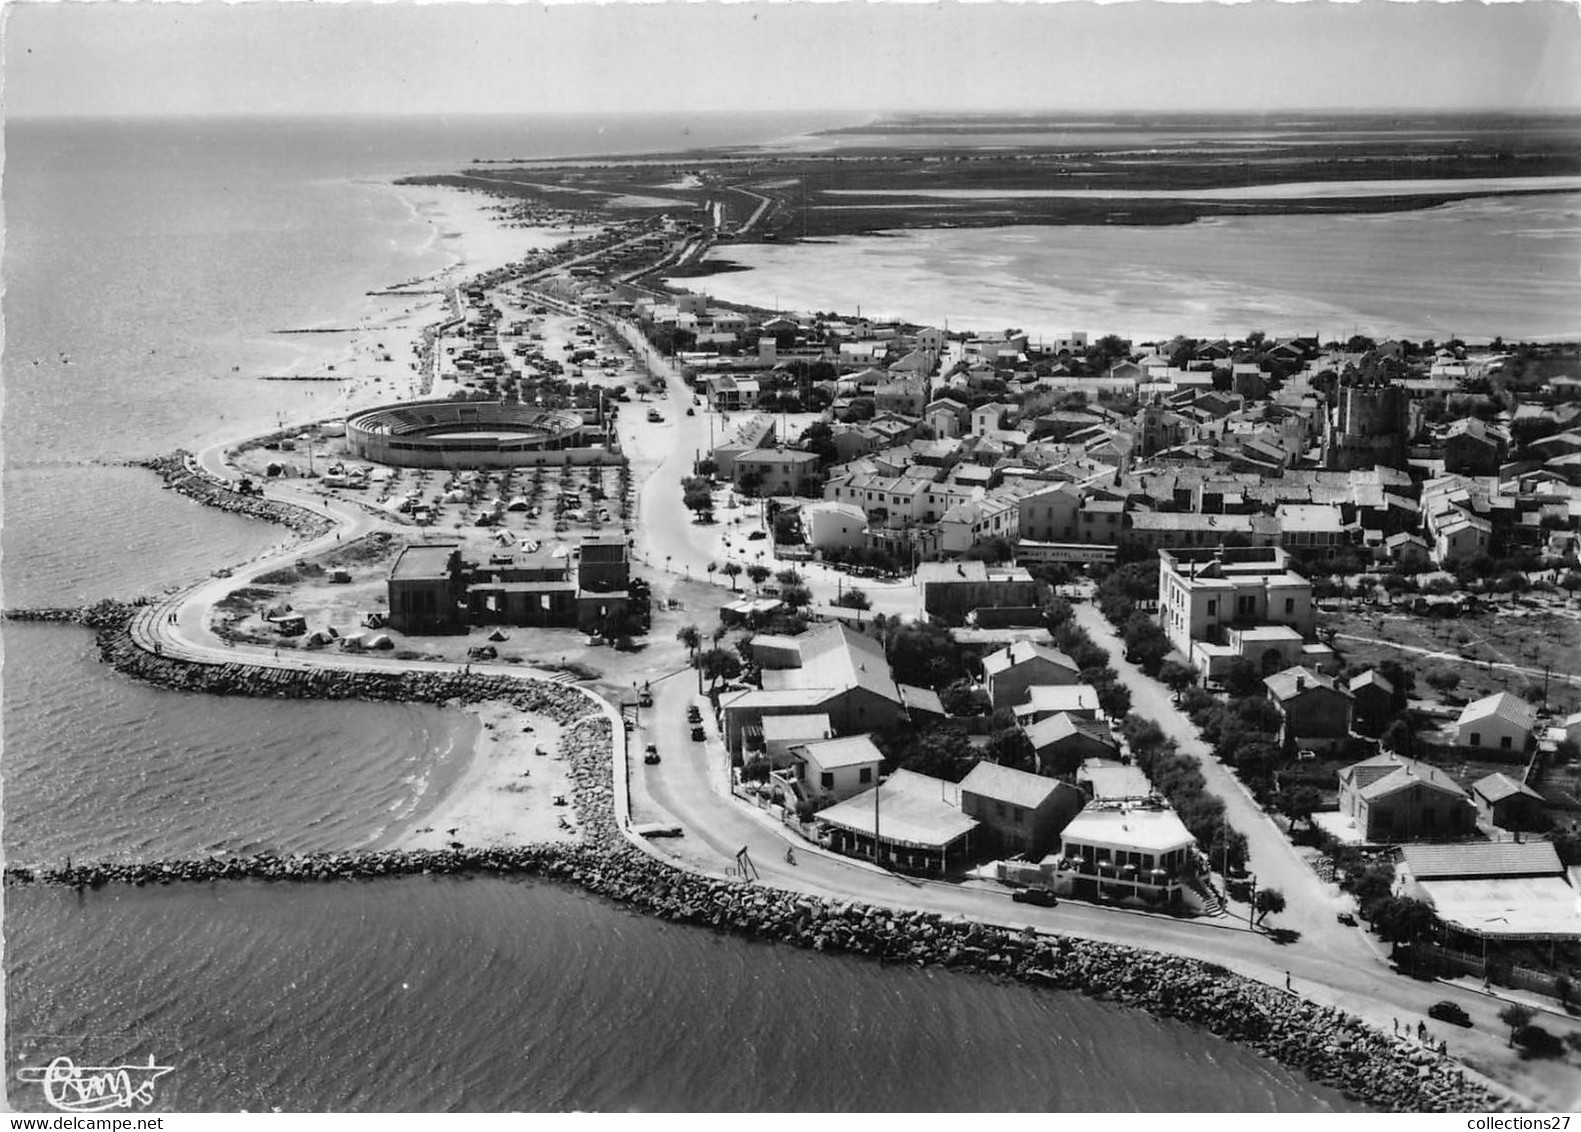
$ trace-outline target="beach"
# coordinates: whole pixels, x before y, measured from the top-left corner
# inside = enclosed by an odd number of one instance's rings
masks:
[[[434,807],[378,846],[395,850],[448,848],[457,843],[466,848],[493,848],[572,839],[578,836],[570,777],[560,749],[562,726],[544,716],[521,712],[500,701],[487,701],[466,708],[481,724],[471,759]]]
[[[414,262],[441,258],[443,266],[410,278],[370,281],[367,294],[348,297],[347,307],[320,322],[278,329],[270,338],[295,349],[295,357],[253,377],[288,378],[274,383],[282,392],[282,402],[296,407],[286,418],[287,424],[329,418],[381,403],[416,398],[422,393],[419,353],[425,329],[454,316],[448,293],[468,279],[521,260],[530,253],[555,247],[572,237],[567,227],[522,224],[505,215],[510,206],[487,196],[443,186],[384,184],[375,187],[396,197],[427,230],[425,241],[413,251]],[[216,420],[196,441],[197,448],[240,439],[234,426]],[[309,393],[309,404],[284,391]]]

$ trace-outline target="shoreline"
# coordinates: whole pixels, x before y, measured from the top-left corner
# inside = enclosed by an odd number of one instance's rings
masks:
[[[398,281],[367,274],[360,293],[300,327],[251,330],[242,341],[266,345],[271,353],[287,346],[295,355],[290,361],[262,364],[250,361],[241,376],[252,382],[266,377],[299,387],[306,375],[326,380],[315,391],[320,402],[284,421],[286,430],[374,405],[419,396],[421,373],[415,368],[425,335],[432,327],[449,319],[449,295],[468,279],[521,260],[535,251],[556,247],[574,238],[567,229],[552,225],[511,225],[500,221],[501,202],[470,191],[438,185],[413,185],[361,180],[343,182],[400,201],[408,211],[407,223],[427,225],[425,238],[408,253],[413,260],[437,256],[448,262]],[[209,422],[184,445],[196,451],[238,443],[261,433],[280,430],[279,420]]]
[[[124,623],[99,630],[100,653],[124,673],[189,690],[232,694],[482,701],[498,697],[501,682],[516,685],[521,695],[560,699],[559,746],[585,836],[575,840],[480,847],[396,848],[368,852],[235,856],[46,868],[6,865],[6,885],[45,884],[83,888],[245,879],[329,881],[441,874],[527,874],[567,882],[660,918],[818,950],[833,950],[893,962],[954,968],[1068,990],[1203,1027],[1374,1107],[1394,1111],[1482,1111],[1510,1107],[1458,1065],[1378,1031],[1353,1015],[1300,998],[1211,964],[1139,948],[792,892],[710,877],[647,854],[630,844],[618,815],[614,725],[586,693],[559,685],[504,676],[268,670],[198,664],[143,654]],[[571,696],[586,710],[569,710]]]

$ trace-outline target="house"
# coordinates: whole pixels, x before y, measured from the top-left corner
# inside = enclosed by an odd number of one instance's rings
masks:
[[[1476,811],[1465,791],[1444,772],[1425,763],[1392,754],[1382,754],[1343,768],[1339,773],[1339,809],[1365,842],[1442,840],[1468,836],[1475,832]]]
[[[1198,856],[1195,840],[1175,812],[1165,804],[1090,804],[1063,829],[1059,856],[1044,860],[1056,892],[1085,899],[1135,899],[1151,904],[1172,904],[1180,901],[1182,884]]]
[[[799,800],[809,801],[817,811],[862,792],[876,783],[883,755],[866,734],[799,744],[789,749],[795,780],[794,791]]]
[[[466,582],[459,544],[409,544],[397,557],[387,581],[390,628],[410,634],[433,634],[463,632],[466,626],[465,605]]]
[[[1348,685],[1353,705],[1352,727],[1361,734],[1373,737],[1378,737],[1396,715],[1396,691],[1392,684],[1373,668],[1351,678]]]
[[[1025,733],[1035,752],[1039,774],[1069,775],[1086,759],[1119,759],[1119,747],[1106,724],[1067,713],[1059,713],[1028,726]]]
[[[989,697],[995,709],[1008,708],[1025,701],[1029,687],[1035,685],[1071,685],[1079,681],[1079,671],[1071,658],[1056,649],[1024,641],[1018,641],[983,658],[982,664]]]
[[[789,766],[792,761],[790,754],[792,748],[833,738],[834,732],[828,715],[822,712],[799,715],[766,716],[760,725],[764,751],[774,768]]]
[[[1501,692],[1467,704],[1456,723],[1456,743],[1463,747],[1521,752],[1529,747],[1535,722],[1535,711],[1527,702],[1507,692]]]
[[[1576,940],[1581,937],[1581,914],[1577,908],[1577,892],[1567,881],[1566,871],[1552,842],[1540,840],[1402,846],[1396,869],[1394,894],[1427,902],[1442,925],[1463,938],[1451,942],[1462,950],[1480,949],[1484,941]]]
[[[1549,824],[1544,811],[1544,801],[1541,795],[1523,782],[1519,782],[1502,773],[1494,772],[1473,783],[1471,793],[1480,821],[1483,825],[1511,831],[1544,830]]]
[[[1444,468],[1447,473],[1474,475],[1496,475],[1508,449],[1508,439],[1503,431],[1476,418],[1465,418],[1451,423],[1443,432]]]
[[[759,448],[749,452],[743,452],[734,457],[731,478],[737,489],[753,492],[761,496],[798,494],[812,483],[818,471],[820,458],[814,453],[799,450]]]
[[[964,554],[983,542],[997,538],[1016,542],[1018,530],[1018,506],[1016,501],[1001,495],[987,495],[980,498],[957,504],[949,508],[940,519],[941,549],[948,554]]]
[[[991,567],[980,561],[926,562],[919,565],[915,576],[923,595],[924,612],[952,624],[961,624],[967,613],[975,609],[994,607],[1027,607],[1038,605],[1038,585],[1026,569],[1019,567]]]
[[[979,822],[961,810],[959,786],[944,780],[900,769],[876,787],[825,809],[816,816],[823,840],[831,850],[849,856],[867,858],[897,870],[943,876],[953,866],[963,864],[971,857]]]
[[[1325,752],[1336,750],[1344,746],[1349,737],[1354,703],[1349,691],[1337,686],[1333,680],[1299,665],[1264,678],[1267,698],[1278,707],[1283,717],[1279,738],[1281,745]]]
[[[1160,551],[1159,620],[1170,642],[1210,678],[1238,654],[1260,665],[1283,664],[1284,655],[1252,634],[1240,633],[1238,645],[1230,643],[1231,630],[1261,626],[1282,627],[1299,638],[1309,637],[1315,628],[1310,581],[1289,570],[1289,553],[1278,547],[1222,548]],[[1214,647],[1201,649],[1199,642]]]
[[[1453,513],[1445,516],[1440,521],[1436,516],[1432,521],[1434,540],[1434,557],[1440,565],[1471,559],[1487,552],[1492,536],[1492,524],[1463,510],[1453,508]]]
[[[1158,794],[1145,774],[1137,766],[1118,763],[1108,759],[1095,758],[1084,760],[1076,772],[1076,785],[1089,793],[1095,803],[1142,802]]]
[[[1035,685],[1028,688],[1025,702],[1011,705],[1018,724],[1026,726],[1062,712],[1086,719],[1098,719],[1099,705],[1095,688],[1091,684],[1078,683],[1063,685]]]
[[[961,811],[979,822],[984,841],[978,845],[981,851],[1041,858],[1056,841],[1060,833],[1083,806],[1084,799],[1079,789],[1049,778],[985,761],[978,764],[960,783]]]
[[[868,522],[866,511],[854,504],[825,500],[804,506],[801,510],[802,525],[807,544],[817,550],[848,548],[865,545]]]
[[[1017,500],[1019,539],[1046,542],[1074,542],[1077,534],[1077,514],[1083,503],[1081,491],[1071,484],[1062,482],[1051,484],[1023,495]]]
[[[749,646],[761,667],[762,687],[723,695],[720,699],[726,744],[732,752],[763,745],[762,723],[765,717],[775,715],[827,714],[837,735],[881,731],[898,724],[902,713],[901,698],[880,643],[837,621],[794,637],[754,636]]]
[[[875,411],[880,412],[891,412],[920,417],[927,403],[928,383],[922,380],[896,380],[879,385],[875,391]]]

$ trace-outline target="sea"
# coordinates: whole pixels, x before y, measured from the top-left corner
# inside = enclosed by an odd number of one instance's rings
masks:
[[[1201,1031],[1110,1004],[954,973],[877,965],[653,921],[574,889],[531,880],[412,877],[390,881],[5,890],[6,1101],[21,1110],[45,1108],[40,1087],[20,1074],[61,1055],[88,1065],[161,1064],[156,1110],[439,1111],[558,1110],[833,1111],[905,1110],[1336,1111],[1353,1107],[1340,1095]],[[403,174],[450,171],[478,157],[594,155],[770,141],[839,122],[789,115],[612,118],[555,116],[430,120],[10,120],[5,127],[3,598],[6,607],[74,604],[163,591],[278,545],[280,529],[199,508],[127,462],[230,432],[239,436],[312,411],[314,390],[256,376],[313,363],[311,337],[271,333],[352,318],[364,294],[445,266],[432,229],[388,184]],[[16,863],[374,847],[435,804],[469,755],[478,725],[469,716],[426,705],[308,703],[202,697],[132,683],[98,662],[90,633],[72,626],[8,623],[3,627],[3,852]]]

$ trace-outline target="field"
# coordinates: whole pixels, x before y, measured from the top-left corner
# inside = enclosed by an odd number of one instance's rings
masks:
[[[1550,669],[1548,704],[1559,717],[1581,709],[1581,687],[1565,678],[1581,675],[1581,612],[1564,601],[1532,597],[1481,613],[1453,618],[1433,618],[1385,612],[1341,612],[1321,615],[1320,629],[1335,631],[1334,647],[1348,666],[1395,660],[1409,667],[1416,676],[1415,697],[1452,708],[1501,690],[1522,696],[1531,685],[1544,683],[1544,666]],[[1426,678],[1439,669],[1459,674],[1460,684],[1447,694],[1436,690]]]

